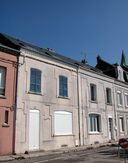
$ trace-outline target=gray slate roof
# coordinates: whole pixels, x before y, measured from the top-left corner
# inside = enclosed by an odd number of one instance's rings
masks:
[[[38,53],[41,55],[52,58],[53,59],[75,66],[80,66],[84,68],[92,70],[96,72],[100,72],[101,71],[93,67],[88,64],[84,64],[80,62],[70,58],[66,57],[55,52],[51,51],[46,48],[42,48],[26,42],[20,40],[10,36],[6,34],[0,33],[0,44],[2,44],[11,47],[9,48],[14,48],[18,50],[20,50],[22,48]]]

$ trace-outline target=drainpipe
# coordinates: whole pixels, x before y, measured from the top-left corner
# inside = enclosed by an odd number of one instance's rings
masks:
[[[114,128],[116,136],[116,141],[117,139],[117,118],[116,107],[115,100],[116,102],[115,92],[116,94],[115,89],[115,83],[112,85],[114,85],[113,88],[113,99],[114,113],[114,124],[115,122],[114,126],[115,124]]]
[[[18,82],[18,74],[19,60],[19,54],[17,57],[16,73],[15,76],[16,76],[15,85],[15,100],[14,111],[13,124],[13,148],[12,153],[15,154],[15,144],[16,130],[16,118],[17,104],[17,96]]]
[[[81,126],[80,113],[80,97],[79,92],[80,94],[79,85],[79,65],[77,68],[77,90],[78,104],[78,121],[79,135],[79,146],[81,146]]]

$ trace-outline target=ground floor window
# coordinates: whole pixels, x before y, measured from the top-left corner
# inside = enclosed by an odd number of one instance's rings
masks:
[[[98,114],[89,114],[90,126],[90,132],[100,132],[101,130],[101,116]]]
[[[119,122],[120,132],[124,132],[124,121],[123,117],[119,117]]]
[[[65,135],[72,134],[72,113],[65,111],[55,111],[54,113],[54,117],[55,131],[55,135]]]

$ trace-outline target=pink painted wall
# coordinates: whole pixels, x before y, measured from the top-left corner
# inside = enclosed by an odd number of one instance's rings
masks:
[[[0,155],[2,155],[11,154],[13,151],[13,123],[14,111],[12,106],[15,104],[15,97],[16,79],[16,67],[14,63],[15,62],[17,62],[17,60],[16,56],[4,52],[0,52],[0,66],[2,66],[6,68],[6,74],[5,91],[5,96],[3,97],[0,96]],[[5,110],[8,110],[9,114],[8,122],[8,126],[6,126],[4,125],[5,115]]]

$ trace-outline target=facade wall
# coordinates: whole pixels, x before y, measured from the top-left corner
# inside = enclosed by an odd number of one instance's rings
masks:
[[[82,68],[78,69],[69,64],[62,63],[59,61],[55,61],[51,59],[26,50],[22,50],[19,62],[20,62],[18,79],[17,111],[16,128],[16,136],[15,149],[16,153],[24,153],[25,151],[38,150],[42,150],[55,149],[63,147],[72,147],[78,145],[97,144],[102,143],[109,142],[113,140],[117,140],[122,137],[126,137],[128,132],[128,117],[127,110],[128,106],[125,105],[124,94],[128,93],[127,89],[127,85],[115,81],[115,80],[97,72]],[[65,114],[71,113],[72,117],[72,130],[72,134],[56,134],[55,121],[55,112],[57,112],[60,111],[60,113],[65,112]],[[30,149],[30,130],[31,126],[30,117],[30,111],[39,111],[39,147],[35,149]],[[30,84],[31,68],[37,69],[41,71],[41,93],[39,94],[30,92]],[[68,79],[68,97],[64,98],[59,96],[59,75],[66,76]],[[96,101],[91,100],[91,93],[90,86],[95,84],[96,88]],[[122,95],[122,106],[118,105],[117,92],[120,91]],[[108,88],[111,92],[111,102],[107,104],[107,95],[106,91]],[[120,127],[121,120],[124,125]],[[96,127],[94,124],[94,120],[97,125]],[[63,125],[61,122],[61,124],[63,129]]]
[[[81,69],[79,72],[79,81],[80,89],[79,87],[80,97],[80,108],[81,112],[80,116],[81,122],[81,144],[83,145],[92,144],[103,143],[108,142],[112,140],[116,140],[116,134],[114,129],[115,125],[115,116],[114,99],[115,101],[113,94],[114,96],[114,80],[107,78],[104,76],[102,76],[97,73],[90,71]],[[100,117],[100,121],[99,123],[100,127],[99,131],[91,131],[90,116],[91,114],[95,114],[99,116]],[[96,87],[96,101],[92,101],[90,95],[91,97],[91,93],[90,86],[92,84],[94,84]],[[112,102],[111,104],[107,104],[106,99],[106,88],[112,89],[111,90],[111,98]],[[110,133],[109,118],[111,118],[112,122],[111,136],[110,138]]]
[[[14,126],[14,114],[15,100],[15,96],[16,78],[16,64],[17,60],[16,56],[0,51],[0,67],[4,67],[6,69],[5,78],[5,93],[4,95],[0,95],[0,155],[9,154],[11,154],[13,151],[13,146]],[[5,121],[5,114],[7,113],[8,115],[8,117],[6,117],[7,118]],[[7,120],[8,120],[8,122],[6,121]]]
[[[126,94],[127,96],[128,92],[128,86],[124,83],[118,82],[120,81],[115,81],[115,100],[116,116],[116,125],[117,137],[118,139],[123,137],[127,137],[128,133],[128,112],[127,99],[125,97]],[[121,96],[122,102],[122,104],[120,104],[118,97],[118,95],[119,91]],[[122,127],[120,123],[120,119],[122,119],[122,125],[123,125]]]
[[[53,61],[36,54],[27,51],[23,51],[26,57],[21,56],[19,62],[22,64],[19,67],[18,87],[17,108],[16,131],[16,153],[23,153],[30,150],[29,144],[30,134],[29,136],[30,128],[30,110],[39,110],[39,146],[38,150],[44,150],[60,148],[66,146],[70,147],[74,146],[79,143],[78,130],[78,108],[77,78],[76,69],[61,63]],[[60,135],[56,135],[55,130],[55,111],[67,112],[72,114],[72,134]],[[30,70],[32,67],[41,71],[41,93],[39,94],[34,93],[30,92]],[[68,79],[68,97],[64,98],[59,96],[59,75],[65,75]]]

